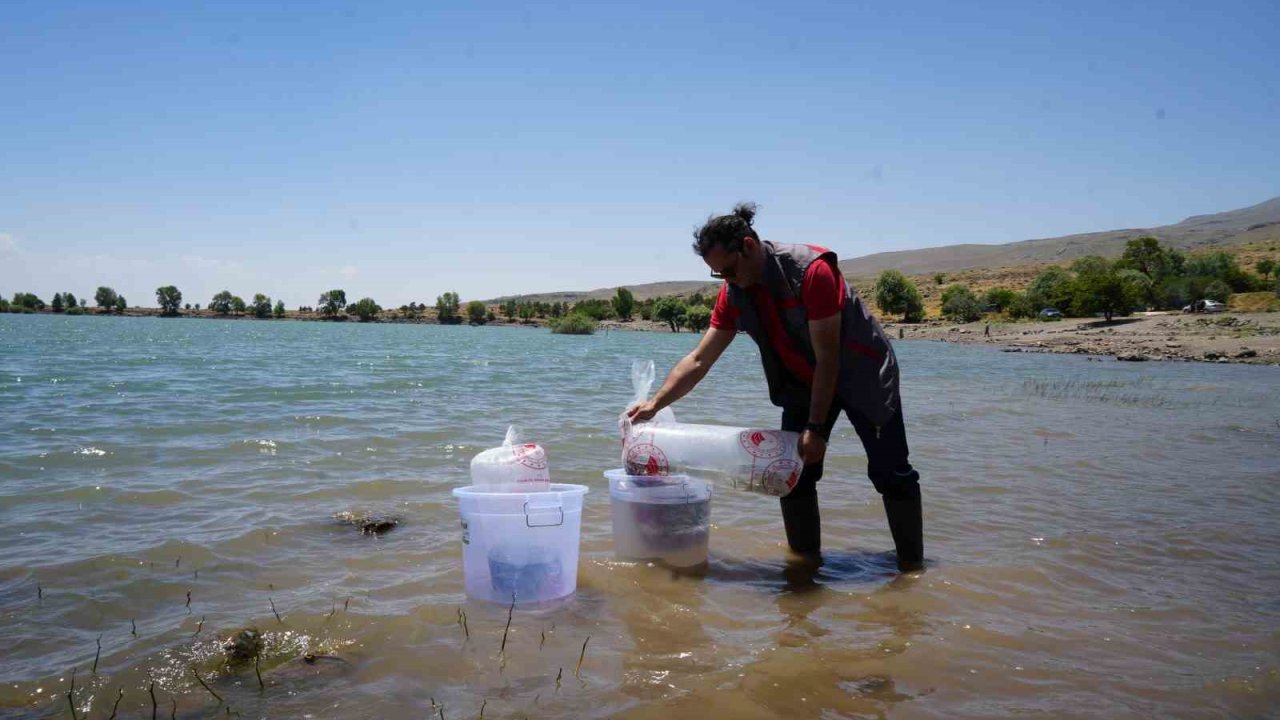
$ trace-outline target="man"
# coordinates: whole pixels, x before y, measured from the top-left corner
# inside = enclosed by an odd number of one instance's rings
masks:
[[[921,501],[918,475],[909,462],[900,398],[896,358],[887,336],[840,274],[833,251],[810,245],[791,245],[762,241],[752,226],[756,204],[743,202],[729,215],[710,218],[695,234],[694,250],[712,271],[712,276],[724,280],[709,327],[696,348],[677,363],[653,398],[627,409],[632,421],[643,422],[688,393],[701,380],[741,330],[758,343],[771,401],[783,409],[781,429],[800,432],[799,451],[805,466],[794,489],[780,501],[788,544],[797,554],[820,560],[821,538],[816,483],[822,478],[827,441],[841,411],[847,415],[865,448],[870,479],[882,498],[897,553],[898,570],[908,572],[923,568]]]

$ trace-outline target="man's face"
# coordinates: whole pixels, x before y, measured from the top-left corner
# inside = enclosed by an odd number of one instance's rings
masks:
[[[745,237],[741,251],[731,251],[721,246],[714,246],[703,255],[703,260],[710,269],[713,277],[724,280],[738,287],[749,287],[759,281],[760,271],[759,264],[759,244],[754,238]]]

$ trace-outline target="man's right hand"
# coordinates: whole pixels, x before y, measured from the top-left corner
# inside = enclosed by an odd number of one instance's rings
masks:
[[[653,418],[657,413],[659,409],[653,401],[645,401],[631,406],[627,409],[626,413],[629,420],[634,423],[644,422]]]

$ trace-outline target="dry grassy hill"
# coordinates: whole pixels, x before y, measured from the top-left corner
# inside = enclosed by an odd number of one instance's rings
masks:
[[[908,275],[917,275],[975,269],[1066,263],[1087,255],[1119,256],[1128,240],[1149,235],[1159,238],[1163,244],[1188,251],[1243,245],[1280,242],[1280,196],[1251,207],[1209,215],[1192,216],[1176,224],[1149,228],[1138,228],[1029,240],[999,245],[958,245],[874,254],[842,261],[840,267],[847,277],[874,276],[887,269],[896,269]]]
[[[913,278],[922,291],[928,314],[937,315],[942,287],[953,282],[965,283],[979,293],[996,286],[1022,291],[1046,265],[1066,265],[1085,255],[1120,256],[1128,240],[1152,234],[1163,243],[1191,253],[1219,249],[1235,254],[1242,267],[1251,269],[1256,261],[1268,256],[1280,262],[1280,196],[1253,206],[1215,214],[1194,216],[1172,225],[1070,235],[995,245],[965,244],[906,251],[879,253],[841,261],[840,268],[862,295],[869,296],[877,276],[885,269],[897,269]],[[688,296],[698,292],[709,294],[715,292],[719,284],[694,280],[626,286],[639,300],[665,295]],[[521,301],[574,302],[589,298],[611,298],[616,288],[512,296]],[[942,286],[934,282],[937,272],[946,275]],[[505,297],[487,301],[495,305],[509,298]]]

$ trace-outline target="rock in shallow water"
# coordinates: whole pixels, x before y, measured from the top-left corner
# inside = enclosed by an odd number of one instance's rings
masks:
[[[256,628],[245,628],[223,642],[222,646],[228,660],[232,662],[242,662],[250,660],[258,656],[262,648],[262,641],[260,633]]]
[[[382,513],[355,512],[346,511],[335,514],[334,518],[342,523],[355,526],[363,535],[381,535],[395,528],[401,522],[398,517]]]

